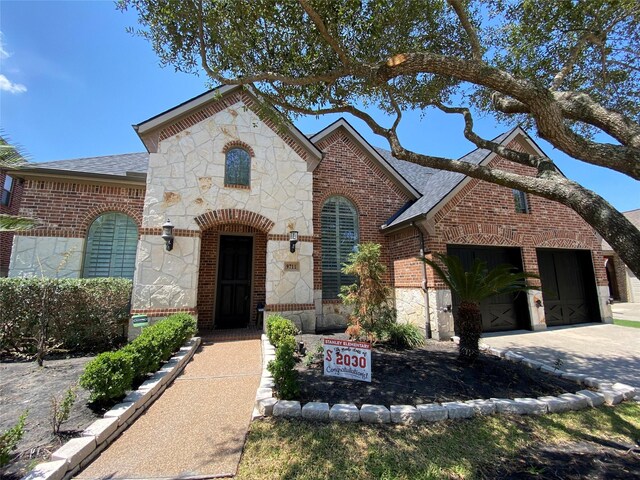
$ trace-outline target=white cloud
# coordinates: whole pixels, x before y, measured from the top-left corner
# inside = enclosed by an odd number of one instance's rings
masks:
[[[0,90],[10,92],[8,93],[16,94],[23,93],[27,91],[26,85],[19,84],[13,83],[4,75],[0,74]]]
[[[3,40],[3,34],[0,30],[0,59],[4,59],[9,58],[10,54],[6,49]]]

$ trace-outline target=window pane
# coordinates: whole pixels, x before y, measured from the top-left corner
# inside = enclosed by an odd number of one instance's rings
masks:
[[[245,150],[238,148],[230,149],[226,154],[225,171],[225,185],[240,185],[249,186],[250,174],[250,156]]]
[[[5,178],[1,194],[0,203],[5,206],[9,205],[13,183],[14,179],[10,176],[8,174]]]
[[[526,199],[526,194],[522,191],[514,189],[513,193],[515,205],[515,209],[517,213],[528,213],[528,207]]]
[[[359,242],[357,213],[352,203],[345,198],[336,196],[328,199],[324,204],[321,215],[322,248],[323,298],[330,299],[338,298],[341,286],[349,285],[355,282],[355,277],[341,273],[342,264],[346,262],[348,256]]]
[[[89,278],[98,277],[114,277],[133,278],[135,267],[135,259],[138,236],[137,226],[131,218],[123,214],[113,212],[102,215],[96,219],[90,227],[87,239],[83,273],[83,277]]]

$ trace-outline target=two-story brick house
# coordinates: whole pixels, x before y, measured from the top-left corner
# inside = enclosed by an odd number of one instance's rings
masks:
[[[460,255],[466,263],[479,256],[491,263],[507,262],[541,276],[541,289],[514,297],[499,297],[484,307],[485,330],[540,329],[548,325],[611,320],[605,271],[599,242],[592,229],[572,211],[554,202],[444,171],[437,171],[398,160],[385,151],[373,148],[344,120],[338,120],[313,136],[305,136],[292,125],[275,124],[259,112],[253,95],[240,87],[225,86],[199,96],[135,126],[148,152],[35,164],[12,173],[25,180],[21,214],[39,219],[38,228],[15,235],[9,275],[53,274],[67,277],[123,275],[134,279],[132,311],[158,318],[179,310],[197,314],[200,329],[255,326],[261,309],[290,317],[307,332],[345,326],[345,311],[336,296],[341,286],[353,280],[340,273],[340,265],[358,242],[373,241],[381,244],[399,320],[413,322],[437,339],[452,336],[455,299],[417,257],[423,252],[447,252]],[[518,127],[496,139],[511,148],[538,151],[537,145]],[[485,150],[474,150],[462,160],[478,163],[500,163],[502,167],[529,173]],[[172,249],[168,250],[162,228],[169,219],[174,228]]]

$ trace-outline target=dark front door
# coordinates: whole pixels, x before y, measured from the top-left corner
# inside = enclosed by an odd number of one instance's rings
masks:
[[[526,328],[529,324],[529,319],[525,293],[496,295],[487,299],[480,304],[484,332],[502,331]],[[476,258],[485,261],[489,269],[501,264],[512,264],[517,271],[522,271],[522,265],[521,252],[519,248],[507,247],[454,246],[453,246],[448,246],[448,254],[458,256],[464,268],[469,269]],[[460,300],[457,296],[453,295],[454,318]]]
[[[569,325],[579,323],[600,321],[596,300],[597,294],[590,251],[577,250],[551,250],[537,249],[537,255],[544,302],[545,318],[548,326]]]
[[[241,236],[221,236],[220,241],[215,323],[215,328],[238,328],[245,327],[249,323],[251,312],[252,262],[253,238]]]

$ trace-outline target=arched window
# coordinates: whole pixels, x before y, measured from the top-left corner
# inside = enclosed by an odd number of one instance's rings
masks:
[[[321,213],[322,257],[322,289],[323,299],[337,299],[341,287],[355,283],[355,277],[341,273],[342,264],[346,262],[348,254],[352,252],[359,241],[357,212],[353,204],[346,198],[339,196],[332,196],[324,204]]]
[[[250,167],[251,161],[250,154],[245,150],[241,148],[232,148],[226,152],[225,169],[225,177],[224,182],[226,186],[250,186]]]
[[[82,276],[86,278],[103,277],[120,277],[132,279],[134,273],[136,252],[138,237],[138,231],[136,223],[127,215],[115,212],[108,212],[97,217],[91,225],[87,237]]]

